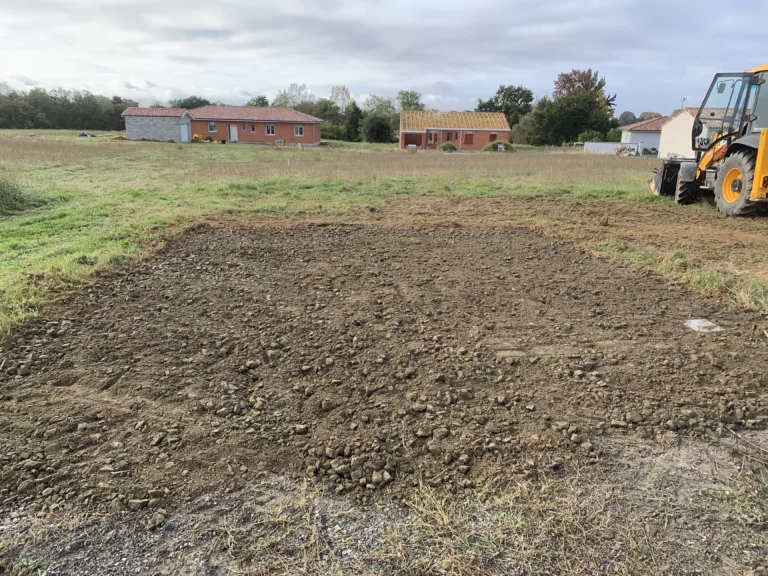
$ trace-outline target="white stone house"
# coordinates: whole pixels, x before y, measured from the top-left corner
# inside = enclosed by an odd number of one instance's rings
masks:
[[[670,118],[669,122],[662,128],[661,139],[659,149],[659,157],[663,159],[679,156],[687,158],[695,158],[695,153],[693,149],[692,136],[693,124],[699,109],[691,108],[685,108]]]
[[[168,142],[189,142],[191,138],[190,120],[193,118],[187,109],[175,108],[147,108],[129,107],[122,113],[126,126],[126,139],[131,140],[144,140]]]
[[[641,152],[645,149],[658,151],[660,146],[662,130],[665,125],[671,118],[664,116],[650,120],[646,120],[629,125],[621,127],[622,133],[621,144],[634,144],[639,146]]]

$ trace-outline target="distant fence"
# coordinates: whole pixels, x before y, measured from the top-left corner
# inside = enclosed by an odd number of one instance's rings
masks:
[[[633,149],[638,154],[640,153],[639,144],[624,144],[613,142],[586,142],[584,145],[585,152],[603,154],[617,154],[617,148],[621,147],[625,149]]]

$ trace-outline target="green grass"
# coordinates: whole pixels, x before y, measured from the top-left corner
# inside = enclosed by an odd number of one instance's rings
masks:
[[[80,138],[68,131],[0,130],[0,168],[2,192],[0,223],[0,339],[13,327],[35,317],[56,292],[78,286],[97,271],[130,261],[157,240],[191,224],[224,218],[246,220],[264,217],[306,217],[341,214],[356,207],[377,210],[394,198],[432,195],[478,197],[501,196],[556,197],[568,200],[607,198],[637,202],[660,201],[643,190],[652,162],[608,156],[586,156],[568,151],[517,146],[515,155],[483,154],[446,155],[428,150],[406,155],[394,145],[334,143],[326,147],[301,150],[244,145],[198,144],[183,145],[116,140],[117,133],[97,138]]]
[[[741,306],[768,315],[768,281],[748,275],[738,273],[734,270],[713,268],[704,263],[689,259],[683,251],[678,250],[668,253],[651,247],[639,245],[623,238],[617,237],[597,246],[597,252],[608,256],[615,260],[626,262],[639,267],[651,269],[679,282],[690,285],[696,289],[710,296],[729,300]]]

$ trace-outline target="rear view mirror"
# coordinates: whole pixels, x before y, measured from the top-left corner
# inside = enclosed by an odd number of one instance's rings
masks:
[[[693,136],[696,137],[700,136],[703,132],[703,125],[701,121],[700,120],[696,120],[693,127]]]
[[[724,82],[720,82],[717,86],[717,90],[718,94],[722,94],[725,92],[726,88],[726,83]]]

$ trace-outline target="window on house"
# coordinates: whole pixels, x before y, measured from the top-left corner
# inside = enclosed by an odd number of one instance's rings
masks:
[[[302,125],[295,125],[294,128],[294,136],[297,137],[303,137],[304,133],[304,126]]]
[[[434,135],[433,133],[429,133],[427,136],[427,140],[428,144],[433,144],[434,142]]]
[[[215,122],[209,122],[208,125],[208,132],[217,132],[217,123]]]
[[[496,133],[491,133],[489,137],[489,142],[495,142],[497,139],[498,134]]]
[[[251,127],[251,132],[255,134],[256,128],[255,124],[252,124]]]
[[[458,132],[455,132],[454,134],[454,138],[455,140],[459,140],[459,136]]]
[[[452,134],[453,133],[449,132],[447,134],[447,141],[449,141],[449,143],[452,139]]]
[[[246,125],[244,124],[242,124],[241,129],[244,133],[246,130]]]
[[[467,145],[472,145],[473,143],[474,138],[474,134],[472,133],[466,133],[464,136],[464,143]]]
[[[274,136],[275,134],[275,125],[266,125],[266,135],[269,136]]]

